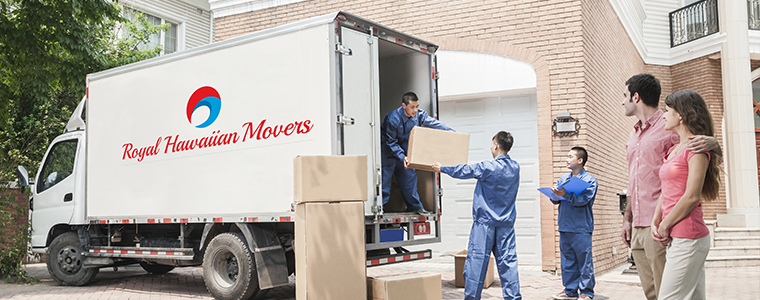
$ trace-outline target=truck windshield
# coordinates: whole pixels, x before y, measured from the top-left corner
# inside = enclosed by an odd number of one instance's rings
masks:
[[[62,141],[54,145],[44,163],[40,178],[36,179],[42,183],[37,185],[37,193],[40,193],[50,188],[63,180],[72,174],[75,160],[77,145],[77,139]]]

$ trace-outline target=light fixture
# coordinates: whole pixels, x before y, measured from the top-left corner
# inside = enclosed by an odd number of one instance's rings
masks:
[[[561,112],[563,113],[558,113],[556,117],[553,122],[552,128],[554,136],[566,137],[567,136],[577,135],[580,129],[580,125],[576,119],[572,117],[569,112]]]

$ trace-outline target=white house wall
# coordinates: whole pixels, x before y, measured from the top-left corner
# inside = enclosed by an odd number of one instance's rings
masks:
[[[194,48],[212,42],[212,20],[211,13],[207,8],[194,5],[185,1],[175,0],[129,0],[121,2],[121,5],[129,7],[161,18],[173,23],[179,24],[178,31],[178,51]]]

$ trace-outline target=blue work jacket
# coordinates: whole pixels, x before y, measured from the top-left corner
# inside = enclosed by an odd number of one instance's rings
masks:
[[[517,162],[511,159],[509,155],[505,154],[497,157],[493,160],[472,164],[463,164],[452,166],[442,166],[440,171],[454,178],[463,179],[477,178],[477,183],[474,191],[473,202],[473,220],[486,225],[496,227],[513,227],[516,217],[515,203],[519,185],[520,166]]]
[[[558,222],[559,232],[584,233],[592,233],[594,228],[593,212],[592,208],[597,191],[598,184],[596,179],[584,169],[576,176],[582,180],[587,182],[592,185],[578,195],[568,192],[563,196],[567,201],[551,201],[555,204],[559,204],[558,211],[559,211]],[[557,182],[558,187],[568,182],[572,176],[572,172],[562,176]]]
[[[381,137],[384,155],[394,157],[402,161],[406,156],[410,132],[414,126],[423,126],[435,129],[455,131],[443,123],[431,117],[423,110],[419,109],[415,116],[408,117],[404,114],[403,107],[399,107],[386,115],[381,127]]]

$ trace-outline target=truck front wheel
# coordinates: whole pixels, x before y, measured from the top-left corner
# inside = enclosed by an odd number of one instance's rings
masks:
[[[259,288],[255,262],[251,252],[250,252],[243,236],[239,233],[222,233],[214,238],[209,244],[204,256],[203,263],[203,272],[205,285],[211,294],[218,299],[245,299],[261,297],[265,294],[266,290],[263,291]]]
[[[68,286],[81,286],[86,284],[92,280],[99,272],[99,268],[84,268],[83,264],[84,260],[82,247],[81,247],[78,236],[75,232],[67,232],[60,235],[53,240],[48,249],[46,260],[48,270],[52,278],[61,285]]]

